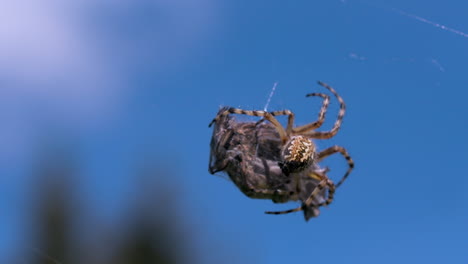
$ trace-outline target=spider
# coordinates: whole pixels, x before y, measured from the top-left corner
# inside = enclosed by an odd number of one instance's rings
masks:
[[[226,172],[233,183],[248,197],[259,199],[270,199],[276,203],[281,203],[300,200],[305,201],[317,186],[317,180],[308,176],[292,180],[283,173],[279,165],[281,154],[281,143],[278,133],[273,125],[269,123],[239,122],[229,115],[222,115],[217,119],[210,145],[210,154],[209,173],[214,174],[221,171]],[[324,190],[315,195],[309,206],[304,207],[304,217],[308,219],[319,215],[318,204],[324,200]],[[315,173],[321,173],[325,171],[316,166]],[[218,112],[221,113],[227,109],[223,108]]]
[[[311,139],[328,139],[336,135],[341,126],[346,107],[344,101],[332,87],[324,83],[319,81],[318,84],[326,88],[336,97],[340,104],[340,109],[336,120],[332,129],[324,132],[315,130],[323,124],[329,103],[329,96],[322,93],[315,93],[307,94],[305,97],[318,96],[323,98],[322,106],[319,113],[318,120],[309,124],[297,127],[293,127],[294,121],[294,115],[290,110],[274,111],[275,112],[243,110],[243,109],[229,107],[222,109],[209,125],[219,121],[223,116],[231,114],[240,114],[264,117],[257,124],[266,120],[270,122],[278,132],[281,146],[281,156],[278,165],[286,176],[291,176],[294,180],[305,174],[319,182],[315,189],[303,203],[300,207],[286,211],[266,212],[268,214],[285,214],[302,210],[311,206],[315,195],[325,188],[329,189],[326,201],[316,206],[329,205],[333,200],[334,192],[347,178],[354,167],[354,163],[346,149],[340,146],[333,146],[320,152],[316,152],[316,147]],[[317,163],[329,156],[336,153],[342,154],[348,163],[348,169],[344,175],[336,185],[323,173],[315,173],[314,171],[318,167]],[[288,122],[286,128],[281,125],[275,117],[280,115],[288,115]],[[297,184],[301,182],[297,180],[293,181]],[[295,187],[299,189],[300,185]]]

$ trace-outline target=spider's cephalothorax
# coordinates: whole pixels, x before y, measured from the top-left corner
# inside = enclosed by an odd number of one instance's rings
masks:
[[[315,93],[307,94],[306,97],[318,96],[323,98],[322,106],[319,113],[318,120],[302,126],[294,127],[294,115],[292,111],[286,110],[269,112],[265,111],[254,111],[228,107],[222,109],[209,125],[210,126],[214,123],[219,123],[222,118],[230,114],[240,114],[263,117],[257,124],[259,124],[264,120],[268,120],[276,130],[278,135],[278,142],[282,153],[277,165],[286,177],[290,174],[294,174],[289,180],[295,181],[297,189],[300,188],[301,181],[296,180],[305,177],[312,178],[319,182],[306,199],[300,198],[304,202],[300,207],[290,210],[278,212],[266,212],[270,214],[282,214],[304,210],[311,207],[316,200],[316,196],[325,190],[329,191],[325,202],[317,205],[318,206],[331,204],[335,189],[341,185],[347,178],[354,167],[354,163],[345,148],[338,146],[333,146],[319,152],[316,152],[314,143],[309,139],[328,139],[335,136],[340,129],[345,112],[346,107],[344,101],[332,87],[322,82],[317,82],[328,90],[336,97],[340,104],[340,109],[336,120],[333,127],[330,131],[316,131],[324,122],[325,118],[325,114],[329,104],[330,97],[323,93]],[[335,185],[318,166],[318,163],[328,156],[337,153],[341,154],[346,160],[348,164],[348,169],[339,182]],[[287,127],[283,127],[275,117],[280,115],[288,115]]]
[[[314,158],[315,152],[315,146],[313,142],[309,139],[303,136],[293,136],[284,146],[282,150],[282,160],[279,165],[285,175],[301,171],[308,167]]]

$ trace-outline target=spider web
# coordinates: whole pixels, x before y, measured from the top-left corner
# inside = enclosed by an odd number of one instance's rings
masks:
[[[428,24],[440,29],[448,31],[455,34],[459,35],[463,37],[468,38],[468,34],[463,32],[459,30],[454,29],[438,23],[431,21],[422,17],[412,14],[408,13],[396,8],[391,8],[392,11],[404,16],[408,17],[415,20]]]
[[[276,82],[274,83],[268,98],[264,108],[264,111],[267,111],[268,107],[275,92],[276,88],[278,84],[278,82]]]
[[[468,38],[468,33],[465,31],[459,30],[441,23],[436,22],[421,16],[414,13],[411,13],[395,7],[377,3],[368,1],[356,1],[356,5],[357,3],[364,4],[373,8],[387,11],[400,17],[408,18],[413,21],[415,20],[424,24],[429,25],[438,29],[444,30],[462,37]],[[429,64],[440,72],[445,73],[446,69],[438,59],[431,55],[424,58],[393,56],[389,59],[388,58],[383,61],[377,59],[379,63],[408,63],[412,64],[417,63],[425,63]],[[376,60],[358,53],[353,51],[352,51],[348,53],[347,59],[349,59],[361,62],[368,61],[375,61]],[[345,0],[339,0],[344,5],[350,5],[349,1]]]

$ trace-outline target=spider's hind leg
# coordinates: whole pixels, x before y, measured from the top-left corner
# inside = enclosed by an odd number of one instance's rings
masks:
[[[276,214],[274,215],[293,213],[291,212],[296,212],[304,210],[308,210],[309,207],[319,207],[323,205],[329,205],[333,200],[335,190],[335,186],[332,181],[328,179],[327,175],[320,175],[317,173],[311,173],[310,177],[321,180],[319,183],[311,193],[307,199],[302,203],[300,207],[284,211],[266,211],[265,214]],[[315,206],[312,205],[313,200],[325,187],[328,187],[328,195],[327,200],[323,203],[319,204]],[[311,217],[306,215],[305,216],[307,221]]]
[[[340,146],[332,146],[322,151],[317,154],[317,160],[318,162],[331,155],[336,153],[340,153],[346,160],[348,164],[348,169],[345,174],[336,185],[336,187],[339,187],[347,178],[353,169],[354,167],[354,162],[346,150],[346,149]]]

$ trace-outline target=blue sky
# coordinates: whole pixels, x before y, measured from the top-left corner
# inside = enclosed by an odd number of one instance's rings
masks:
[[[227,1],[204,0],[200,1],[81,1],[77,3],[42,2],[22,0],[5,5],[0,14],[0,120],[3,127],[0,132],[0,212],[0,259],[19,250],[26,250],[31,222],[27,220],[36,180],[31,170],[46,143],[63,144],[72,148],[80,166],[75,192],[86,213],[76,215],[83,233],[92,233],[92,221],[116,226],[125,219],[138,186],[134,176],[135,167],[149,156],[154,167],[170,171],[172,176],[156,180],[173,187],[182,221],[193,231],[202,264],[222,259],[235,263],[329,262],[376,263],[467,263],[468,211],[467,172],[468,92],[468,39],[467,2],[459,0],[441,1]],[[295,112],[297,126],[316,119],[320,101],[305,97],[306,93],[323,91],[317,79],[334,86],[348,105],[342,130],[333,139],[316,142],[321,149],[336,144],[346,147],[357,165],[346,183],[337,190],[335,203],[321,210],[321,216],[305,222],[301,213],[277,216],[262,214],[266,210],[279,210],[297,207],[294,203],[282,205],[247,198],[231,183],[207,172],[211,131],[207,126],[221,105],[263,110],[274,82],[279,82],[268,110],[290,109]],[[347,167],[345,161],[338,156],[327,161],[332,179],[338,179]],[[323,130],[331,127],[339,106],[333,99]]]

